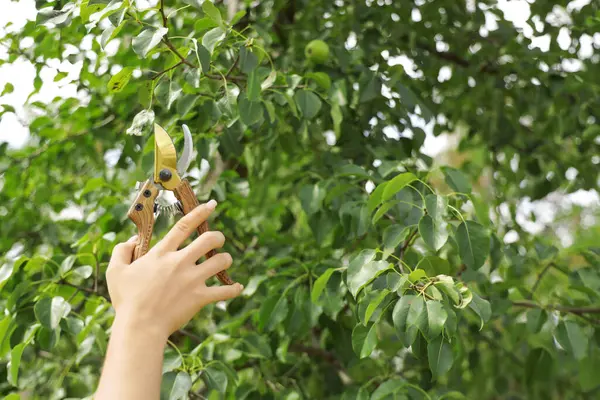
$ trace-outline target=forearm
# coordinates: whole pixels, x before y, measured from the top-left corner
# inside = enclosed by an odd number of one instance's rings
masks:
[[[146,329],[125,316],[121,317],[117,316],[113,325],[111,337],[109,343],[106,359],[95,400],[148,400],[159,399],[162,370],[163,353],[167,338],[158,331],[154,332],[152,328]]]

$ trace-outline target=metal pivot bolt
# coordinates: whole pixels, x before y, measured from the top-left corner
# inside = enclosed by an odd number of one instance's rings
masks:
[[[170,170],[166,169],[162,169],[159,173],[159,178],[163,181],[168,181],[172,178],[172,174]]]
[[[139,203],[138,202],[135,206],[135,210],[137,211],[141,211],[143,208],[143,204]]]

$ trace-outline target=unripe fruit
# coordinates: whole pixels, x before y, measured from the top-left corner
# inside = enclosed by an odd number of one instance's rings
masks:
[[[329,58],[329,47],[324,41],[320,40],[314,40],[309,42],[305,49],[305,54],[306,58],[316,64],[322,64],[326,62]]]

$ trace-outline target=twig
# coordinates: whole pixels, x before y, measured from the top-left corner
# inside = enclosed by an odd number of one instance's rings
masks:
[[[193,68],[197,69],[199,67],[194,64],[190,62],[182,56],[170,41],[166,36],[164,37],[163,37],[162,41],[170,50],[172,52],[185,64]]]
[[[411,242],[416,236],[418,232],[418,229],[415,229],[409,236],[404,243],[399,253],[399,257],[401,260],[406,250],[409,246],[411,243]]]
[[[240,54],[239,51],[233,63],[227,72],[225,76],[228,78],[229,78],[233,70],[237,65],[240,57]]]
[[[155,80],[159,78],[164,74],[184,64],[183,60],[182,62],[181,60],[180,62],[173,66],[156,74],[153,78],[152,76],[152,80]]]
[[[237,82],[246,81],[247,79],[246,77],[242,76],[229,76],[225,78],[233,82]],[[216,80],[220,80],[224,78],[223,77],[219,75],[204,74],[206,75],[203,75],[210,79]]]

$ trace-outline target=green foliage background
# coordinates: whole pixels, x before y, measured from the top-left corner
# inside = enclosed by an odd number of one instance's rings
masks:
[[[191,179],[200,199],[216,198],[220,204],[211,227],[224,231],[235,262],[230,275],[247,286],[242,298],[205,308],[191,323],[172,336],[165,357],[162,398],[222,399],[577,399],[596,398],[600,387],[599,224],[581,229],[579,208],[563,216],[574,244],[564,247],[551,229],[533,236],[516,217],[519,201],[598,187],[600,83],[598,47],[577,72],[568,72],[562,62],[578,57],[579,37],[600,32],[600,7],[596,1],[572,10],[567,24],[545,22],[553,9],[569,2],[532,1],[530,23],[537,35],[550,35],[549,51],[540,51],[506,19],[493,1],[240,0],[232,13],[221,1],[165,0],[148,8],[129,0],[37,1],[38,20],[0,39],[10,56],[0,64],[28,58],[37,68],[33,95],[43,86],[39,73],[50,60],[83,62],[77,85],[81,98],[55,98],[51,103],[29,102],[31,142],[14,151],[0,144],[1,286],[0,355],[0,394],[9,399],[58,399],[91,397],[97,383],[113,316],[103,275],[113,246],[135,233],[126,213],[135,192],[134,185],[150,174],[153,158],[152,121],[164,126],[180,142],[181,122],[192,127],[200,172]],[[449,165],[442,165],[420,152],[427,134],[410,119],[415,115],[434,124],[433,132],[460,134],[460,144]],[[306,62],[303,47],[314,38],[329,44],[332,57],[322,66]],[[415,61],[411,75],[386,59],[403,55]],[[564,50],[556,43],[561,27],[571,31],[572,44]],[[497,17],[498,29],[487,32],[484,11]],[[88,35],[93,35],[91,51],[74,51]],[[155,232],[157,240],[173,222],[164,217]],[[84,218],[65,217],[64,209],[80,209]],[[451,69],[451,77],[441,83],[438,76],[442,67]],[[505,233],[519,234],[517,242],[503,243]],[[111,41],[119,45],[116,53],[103,51]],[[14,111],[10,105],[0,105],[0,116]],[[569,167],[578,172],[572,180],[564,178]],[[356,45],[346,49],[347,38],[354,37]],[[20,45],[27,36],[35,45]],[[386,135],[390,130],[412,134]]]

